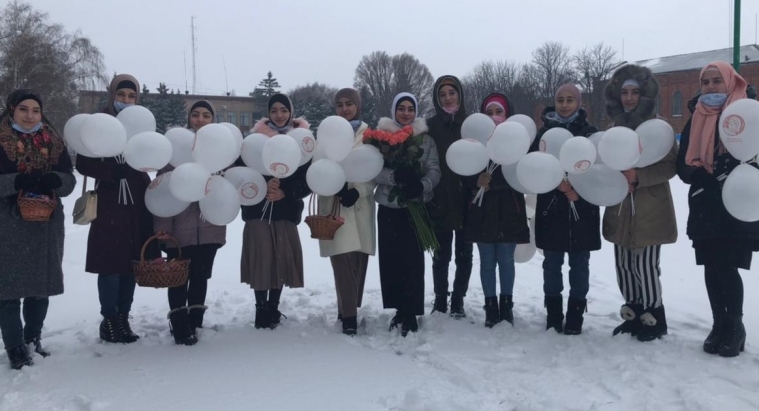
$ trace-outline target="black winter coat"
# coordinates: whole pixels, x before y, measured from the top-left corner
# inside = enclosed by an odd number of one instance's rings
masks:
[[[467,222],[465,229],[465,238],[467,242],[492,243],[515,243],[519,244],[530,243],[530,233],[527,220],[524,195],[511,188],[505,179],[499,165],[493,173],[489,191],[485,192],[481,206],[474,204],[469,204],[466,218]],[[478,190],[477,183],[478,175],[463,178],[464,185],[473,198]]]
[[[595,251],[601,249],[600,218],[600,212],[599,207],[588,202],[581,198],[574,203],[579,219],[575,220],[569,202],[564,193],[557,189],[537,196],[535,237],[537,248],[549,251],[564,252]],[[579,116],[569,124],[551,120],[547,117],[548,113],[555,112],[554,107],[547,107],[542,114],[543,126],[538,133],[530,151],[538,151],[540,139],[547,130],[557,127],[567,128],[575,136],[588,136],[598,131],[596,127],[588,124],[585,109],[579,109]]]
[[[311,191],[306,182],[306,174],[311,162],[309,162],[304,165],[299,167],[295,173],[288,177],[280,180],[280,189],[284,192],[285,196],[282,200],[271,203],[268,207],[273,207],[271,214],[271,221],[275,221],[284,220],[289,221],[297,225],[301,222],[304,205],[303,198],[309,195]],[[267,209],[264,216],[263,210],[266,200],[260,203],[252,206],[242,206],[242,220],[247,221],[258,219],[268,220],[271,212]],[[264,176],[267,182],[274,177],[268,176]]]

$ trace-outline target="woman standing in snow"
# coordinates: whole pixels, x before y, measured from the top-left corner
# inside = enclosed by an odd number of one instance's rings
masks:
[[[318,203],[319,215],[331,214],[335,200],[340,202],[340,216],[344,218],[344,223],[336,233],[333,240],[319,240],[321,257],[329,257],[333,268],[337,293],[338,316],[342,321],[343,334],[355,335],[357,331],[357,309],[361,304],[369,256],[374,255],[376,247],[375,239],[376,235],[374,194],[376,183],[372,181],[365,183],[347,183],[341,191],[334,196],[319,196]],[[360,120],[362,106],[359,93],[350,87],[338,91],[335,97],[336,113],[350,122],[355,134],[354,147],[362,146],[364,132],[369,126]]]
[[[280,179],[267,176],[267,201],[253,206],[242,206],[242,217],[245,222],[241,262],[241,281],[249,285],[255,292],[256,307],[255,328],[276,328],[280,323],[282,314],[278,309],[283,286],[294,288],[303,288],[303,260],[301,244],[297,228],[300,222],[304,204],[302,199],[310,194],[306,181],[306,174],[310,162],[298,168],[296,172],[287,178]],[[294,128],[309,128],[309,124],[302,118],[294,118],[294,107],[288,96],[277,93],[270,97],[268,104],[268,118],[262,118],[256,124],[251,132],[264,134],[270,137],[280,134],[285,134]],[[264,211],[265,203],[270,203],[268,208]]]
[[[424,315],[424,254],[420,246],[408,209],[398,203],[398,198],[391,199],[391,191],[397,186],[408,201],[417,201],[428,202],[433,196],[433,189],[438,183],[441,175],[435,143],[427,133],[428,129],[425,120],[417,117],[418,105],[415,96],[409,93],[400,93],[395,97],[392,107],[392,117],[379,119],[378,130],[394,133],[401,132],[404,127],[411,127],[411,137],[423,136],[421,147],[423,154],[418,160],[421,174],[411,167],[394,170],[386,166],[375,179],[378,186],[374,197],[378,205],[378,236],[380,277],[384,309],[393,308],[397,310],[391,322],[391,329],[400,326],[402,336],[418,330],[417,315]]]
[[[486,189],[481,205],[470,204],[466,217],[467,223],[464,231],[466,241],[476,242],[480,256],[480,274],[485,300],[486,327],[492,327],[500,321],[507,321],[513,325],[513,291],[515,276],[515,266],[514,255],[517,244],[530,243],[530,234],[527,219],[524,195],[514,190],[507,182],[498,165],[492,175],[485,172],[461,179],[465,187],[474,194],[481,188]],[[512,113],[514,109],[504,94],[494,93],[485,98],[481,105],[480,112],[485,113],[494,120],[496,124],[502,124]],[[500,305],[496,293],[496,266],[498,266],[500,283]]]
[[[190,260],[189,276],[185,284],[167,289],[170,310],[169,315],[172,331],[176,344],[185,345],[194,345],[197,341],[197,329],[203,327],[203,317],[207,308],[205,304],[208,282],[211,277],[215,257],[218,249],[226,243],[226,226],[216,226],[202,219],[198,202],[193,202],[185,210],[176,216],[167,218],[154,217],[154,228],[159,235],[159,239],[168,240],[170,234],[179,242],[182,257]],[[213,123],[215,113],[211,103],[201,99],[193,104],[188,113],[188,128],[196,132],[205,125]],[[173,241],[166,241],[164,245],[168,258],[173,259],[178,257],[178,251]],[[159,171],[158,175],[171,172],[174,168],[170,165]]]
[[[84,176],[93,178],[98,196],[97,217],[91,224],[88,239],[85,271],[98,274],[98,291],[103,319],[100,325],[100,337],[103,341],[117,343],[133,343],[140,338],[132,331],[129,321],[129,315],[134,297],[135,279],[131,264],[132,260],[139,260],[142,246],[153,233],[153,217],[145,206],[144,195],[150,182],[148,174],[134,169],[113,157],[100,159],[77,155],[76,168]],[[103,112],[115,116],[122,110],[139,102],[140,85],[134,77],[123,74],[114,77],[109,88],[109,102]],[[161,255],[156,243],[151,243],[145,259],[152,259]],[[119,195],[122,179],[128,184],[131,195],[126,199]]]
[[[62,262],[64,247],[64,215],[62,203],[57,198],[57,205],[49,222],[30,222],[21,219],[17,203],[20,193],[31,193],[59,197],[68,196],[73,190],[76,183],[70,157],[62,139],[44,116],[42,99],[35,91],[20,88],[8,96],[4,110],[0,115],[0,229],[8,238],[0,244],[0,329],[11,368],[16,369],[33,364],[27,345],[32,343],[34,351],[44,357],[50,354],[41,346],[41,334],[49,303],[48,297],[63,293],[63,281]]]
[[[614,243],[618,284],[625,301],[619,312],[625,321],[613,331],[613,335],[620,333],[629,333],[640,341],[651,341],[661,337],[667,333],[666,317],[662,301],[660,258],[661,245],[674,243],[677,238],[676,220],[669,182],[676,172],[677,145],[675,144],[669,154],[657,163],[641,168],[634,168],[623,172],[628,181],[630,194],[620,205],[606,208],[603,220],[603,234],[606,240]],[[623,126],[634,130],[643,122],[655,117],[655,99],[658,93],[658,84],[648,68],[635,65],[626,65],[617,70],[605,88],[605,94],[608,114],[614,121],[614,126]]]
[[[590,252],[601,248],[599,207],[591,204],[579,196],[568,181],[564,180],[555,190],[537,196],[535,231],[536,247],[543,250],[544,255],[543,268],[545,303],[547,313],[546,330],[553,328],[558,332],[570,335],[576,335],[582,332],[583,316],[587,306],[586,297],[589,291],[589,266]],[[588,123],[586,111],[582,107],[582,95],[579,89],[570,83],[557,88],[554,100],[555,106],[545,108],[542,114],[543,126],[539,131],[530,151],[538,151],[541,137],[551,128],[565,128],[575,136],[587,137],[598,131],[596,127]],[[568,257],[570,290],[567,303],[566,320],[564,325],[563,300],[563,275],[562,271],[565,253]],[[575,218],[571,208],[573,204],[579,218]]]
[[[703,351],[729,358],[736,356],[744,349],[746,334],[742,321],[744,292],[739,269],[750,269],[753,252],[759,249],[759,222],[749,223],[738,220],[728,213],[723,202],[721,192],[723,176],[727,175],[741,163],[729,153],[721,142],[717,125],[723,109],[733,102],[746,97],[746,82],[728,63],[714,62],[704,67],[700,72],[701,95],[697,97],[692,116],[682,132],[677,160],[677,172],[682,181],[690,185],[688,199],[690,211],[687,224],[687,233],[693,244],[697,264],[704,266],[705,282],[713,317],[713,327],[703,345]]]

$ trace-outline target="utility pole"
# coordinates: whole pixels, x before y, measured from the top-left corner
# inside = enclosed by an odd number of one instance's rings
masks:
[[[741,9],[741,0],[735,0],[734,6],[733,37],[733,66],[736,72],[739,72],[740,68],[740,43]]]

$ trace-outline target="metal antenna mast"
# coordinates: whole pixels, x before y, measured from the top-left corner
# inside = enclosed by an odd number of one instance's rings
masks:
[[[192,85],[193,83],[192,92],[193,94],[197,94],[196,58],[196,50],[197,52],[195,29],[195,16],[191,16],[191,27],[192,61]]]

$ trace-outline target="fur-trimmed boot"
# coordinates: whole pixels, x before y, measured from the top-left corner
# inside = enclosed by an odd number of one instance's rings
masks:
[[[745,328],[742,322],[742,315],[738,315],[736,316],[726,316],[724,330],[723,338],[719,346],[718,354],[723,357],[734,357],[739,355],[743,351],[745,347],[746,333]]]
[[[703,344],[703,349],[706,353],[713,354],[719,354],[719,348],[724,338],[725,333],[726,311],[723,304],[720,303],[715,305],[713,303],[711,306],[713,317],[713,325],[711,330]]]
[[[564,316],[563,311],[563,296],[545,296],[544,303],[547,312],[546,323],[546,330],[553,328],[557,333],[562,333]]]
[[[484,310],[486,315],[485,324],[486,327],[491,328],[495,325],[501,321],[500,317],[497,297],[486,297],[485,300]]]
[[[121,338],[123,343],[133,343],[137,341],[140,337],[134,333],[129,322],[129,313],[118,313],[116,317],[119,329],[121,333]]]
[[[637,339],[642,342],[648,342],[662,337],[667,334],[667,325],[665,311],[663,306],[646,309],[640,317],[640,319],[642,326],[637,336]]]
[[[499,311],[499,316],[501,321],[505,321],[509,323],[513,326],[514,325],[513,312],[513,302],[512,295],[506,295],[500,294]]]
[[[620,311],[620,316],[625,321],[613,330],[613,336],[622,333],[622,334],[629,333],[632,337],[636,337],[641,330],[642,324],[639,317],[643,314],[643,306],[638,304],[627,303],[622,305]]]
[[[564,334],[571,335],[578,335],[582,333],[583,315],[587,308],[587,300],[575,298],[570,296],[568,299],[566,317],[566,321],[564,329]]]
[[[19,370],[25,366],[30,366],[34,365],[33,361],[28,351],[26,344],[22,344],[17,346],[10,349],[6,349],[7,354],[9,359],[11,368],[15,370]]]
[[[191,332],[188,320],[188,312],[187,307],[180,307],[169,312],[168,317],[170,321],[170,325],[176,344],[190,346],[195,345],[198,341],[196,337]]]

